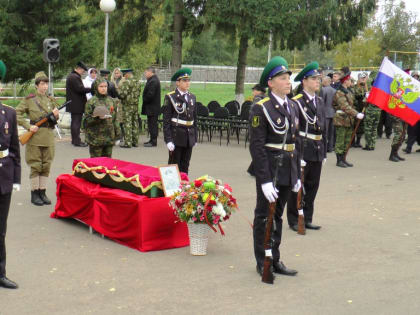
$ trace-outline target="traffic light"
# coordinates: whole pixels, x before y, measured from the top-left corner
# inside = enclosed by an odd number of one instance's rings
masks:
[[[49,38],[44,40],[43,45],[43,57],[44,61],[50,63],[54,63],[59,61],[60,51],[60,43],[58,39]]]

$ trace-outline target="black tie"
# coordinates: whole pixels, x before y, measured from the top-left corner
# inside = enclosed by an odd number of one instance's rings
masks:
[[[287,113],[289,113],[289,109],[288,106],[287,101],[284,101],[283,104],[283,106]]]

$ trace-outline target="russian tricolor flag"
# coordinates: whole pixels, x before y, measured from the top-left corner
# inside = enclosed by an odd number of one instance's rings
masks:
[[[367,102],[375,105],[393,115],[400,118],[411,125],[414,125],[420,118],[420,82],[413,78],[391,62],[386,56],[383,61],[368,97]]]

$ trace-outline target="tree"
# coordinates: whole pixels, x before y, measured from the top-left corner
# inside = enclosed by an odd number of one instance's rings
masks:
[[[308,0],[290,0],[286,1],[270,0],[207,0],[205,10],[209,20],[231,37],[239,39],[239,51],[238,55],[236,85],[235,92],[237,100],[241,102],[243,98],[245,70],[247,62],[247,53],[250,39],[259,48],[268,42],[268,36],[272,31],[275,47],[279,44],[281,49],[287,48],[291,51],[295,48],[301,48],[312,40],[316,40],[325,49],[329,49],[344,41],[348,41],[361,29],[366,25],[368,16],[375,8],[376,0],[351,0],[330,1]]]
[[[404,1],[397,3],[393,0],[387,0],[385,4],[384,21],[377,24],[380,30],[379,35],[381,38],[381,46],[384,56],[389,51],[409,51],[414,52],[418,50],[416,36],[419,35],[420,29],[419,24],[416,23],[416,15],[406,11],[405,5]],[[406,54],[397,54],[397,60],[401,61],[404,67],[412,67],[416,60],[417,55],[413,54],[410,55]],[[389,57],[394,60],[394,53]]]
[[[365,67],[378,66],[382,60],[381,47],[381,37],[380,30],[376,27],[368,27],[357,36],[353,38],[351,42],[346,42],[338,45],[334,51],[335,55],[334,58],[336,67],[350,66],[351,67]]]
[[[16,0],[0,0],[0,55],[8,67],[6,81],[16,80],[23,83],[32,79],[37,71],[46,70],[47,66],[42,57],[43,47],[43,39],[48,38],[56,38],[60,40],[60,61],[54,66],[57,75],[63,74],[76,64],[77,60],[92,60],[96,54],[96,48],[99,44],[98,38],[89,36],[88,31],[91,28],[95,29],[94,20],[90,22],[82,21],[82,16],[74,6],[73,1],[50,0],[49,1],[33,0],[22,1]]]

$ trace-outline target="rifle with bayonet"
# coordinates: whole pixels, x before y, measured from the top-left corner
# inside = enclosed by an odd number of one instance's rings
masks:
[[[50,122],[55,125],[57,122],[53,112],[50,112],[38,120],[34,125],[38,127],[48,122]],[[22,145],[25,145],[30,139],[33,136],[34,132],[29,130],[23,134],[19,137],[19,140]],[[70,103],[73,101],[69,100],[59,107],[58,106],[58,110],[60,110],[65,107]]]

